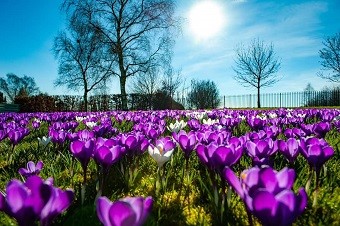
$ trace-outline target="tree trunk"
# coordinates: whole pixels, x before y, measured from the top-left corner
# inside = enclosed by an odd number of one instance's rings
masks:
[[[126,82],[126,77],[125,73],[121,72],[120,81],[121,97],[122,106],[121,106],[124,111],[128,110],[127,101],[127,97],[125,88]]]
[[[261,108],[260,97],[260,86],[258,86],[257,89],[257,107],[260,108]]]
[[[84,102],[84,111],[87,112],[88,110],[88,92],[86,88],[84,90],[84,96],[83,94]]]

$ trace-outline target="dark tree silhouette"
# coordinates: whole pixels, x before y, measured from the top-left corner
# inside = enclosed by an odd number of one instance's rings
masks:
[[[52,49],[59,62],[58,74],[59,75],[55,82],[55,86],[66,86],[69,90],[73,90],[77,91],[80,90],[83,92],[84,106],[84,110],[88,111],[88,93],[93,90],[103,88],[111,75],[110,71],[113,61],[105,59],[105,51],[101,43],[101,34],[89,28],[91,27],[76,18],[78,17],[74,16],[70,18],[67,30],[62,32],[55,38],[53,47]]]
[[[221,101],[219,94],[219,90],[218,90],[216,85],[213,81],[207,80],[199,80],[201,81],[192,80],[191,83],[192,85],[191,90],[188,95],[188,101],[190,105],[191,106],[197,109],[216,108],[218,107]]]
[[[281,64],[279,59],[275,55],[273,44],[265,45],[264,42],[258,39],[254,39],[249,46],[240,45],[236,50],[235,66],[233,68],[236,74],[233,78],[242,85],[246,87],[255,87],[257,91],[258,100],[257,105],[259,109],[261,107],[260,96],[260,90],[262,87],[266,87],[270,86],[279,81],[279,78],[277,74]]]
[[[0,90],[8,97],[11,102],[14,102],[16,96],[17,97],[18,96],[20,92],[25,93],[29,96],[34,95],[39,93],[39,89],[36,84],[34,78],[33,78],[29,76],[25,75],[22,77],[20,77],[12,73],[9,73],[5,76],[7,77],[6,79],[2,78],[0,78]]]
[[[141,73],[145,73],[159,61],[165,55],[171,54],[170,48],[172,47],[174,34],[172,32],[178,25],[178,21],[174,15],[174,11],[175,5],[173,0],[151,0],[147,1],[141,0],[89,0],[85,1],[71,0],[65,0],[63,6],[67,12],[75,12],[76,15],[90,25],[95,30],[102,34],[104,38],[102,44],[107,46],[107,53],[114,62],[114,68],[111,72],[120,78],[120,89],[122,97],[122,106],[125,111],[127,108],[126,85],[127,78]]]
[[[325,38],[323,42],[323,46],[324,46],[319,52],[319,53],[321,60],[320,62],[323,68],[321,69],[324,70],[320,72],[319,71],[318,76],[329,81],[334,82],[340,82],[340,33],[338,33],[333,36]]]
[[[160,91],[171,98],[174,98],[175,93],[181,85],[183,81],[180,70],[175,71],[172,67],[168,67],[166,71],[165,70],[161,80],[161,84]]]
[[[144,96],[148,103],[149,109],[151,109],[153,104],[152,103],[155,97],[155,94],[160,90],[161,86],[161,84],[160,71],[158,67],[153,67],[155,68],[151,68],[148,72],[139,74],[135,76],[131,84],[132,84],[131,88],[132,92]]]
[[[312,87],[311,83],[308,83],[303,92],[303,102],[305,106],[309,106],[308,105],[311,101],[312,100],[315,93],[315,89]]]

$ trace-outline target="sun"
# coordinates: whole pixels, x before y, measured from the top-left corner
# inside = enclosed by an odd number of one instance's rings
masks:
[[[202,41],[210,39],[216,36],[223,30],[225,23],[225,16],[223,11],[223,7],[215,1],[211,0],[206,0],[196,3],[198,4],[193,5],[189,12],[188,16],[190,32],[195,38],[196,41]]]

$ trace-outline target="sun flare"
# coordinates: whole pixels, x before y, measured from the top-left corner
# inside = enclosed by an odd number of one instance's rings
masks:
[[[191,34],[195,37],[196,41],[202,41],[207,40],[216,36],[221,32],[225,24],[225,16],[221,5],[213,0],[204,0],[196,4],[190,9],[188,17],[190,30]]]

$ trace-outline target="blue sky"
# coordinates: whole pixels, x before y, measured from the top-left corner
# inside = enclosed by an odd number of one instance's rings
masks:
[[[269,44],[273,43],[277,56],[281,58],[282,64],[279,73],[283,78],[276,84],[262,90],[263,93],[293,91],[302,91],[309,81],[316,90],[333,85],[317,77],[316,73],[321,69],[318,52],[322,47],[322,41],[324,37],[340,32],[339,0],[291,1],[219,0],[210,0],[218,3],[225,20],[223,29],[213,37],[198,41],[190,29],[189,19],[183,22],[182,33],[176,40],[173,59],[174,68],[180,69],[188,87],[191,79],[209,79],[215,82],[220,90],[220,95],[229,95],[255,93],[254,89],[243,87],[232,78],[235,73],[232,69],[235,50],[236,46],[241,43],[247,43],[254,38],[258,38]],[[51,51],[53,39],[65,25],[64,15],[60,14],[59,7],[62,0],[15,0],[0,0],[0,76],[4,77],[8,73],[14,73],[20,76],[25,75],[34,77],[37,84],[42,92],[53,94],[72,93],[63,88],[53,88],[53,82],[57,77],[57,63]],[[176,13],[184,18],[188,18],[191,8],[204,0],[178,0]],[[118,79],[114,79],[110,93],[119,93]]]

